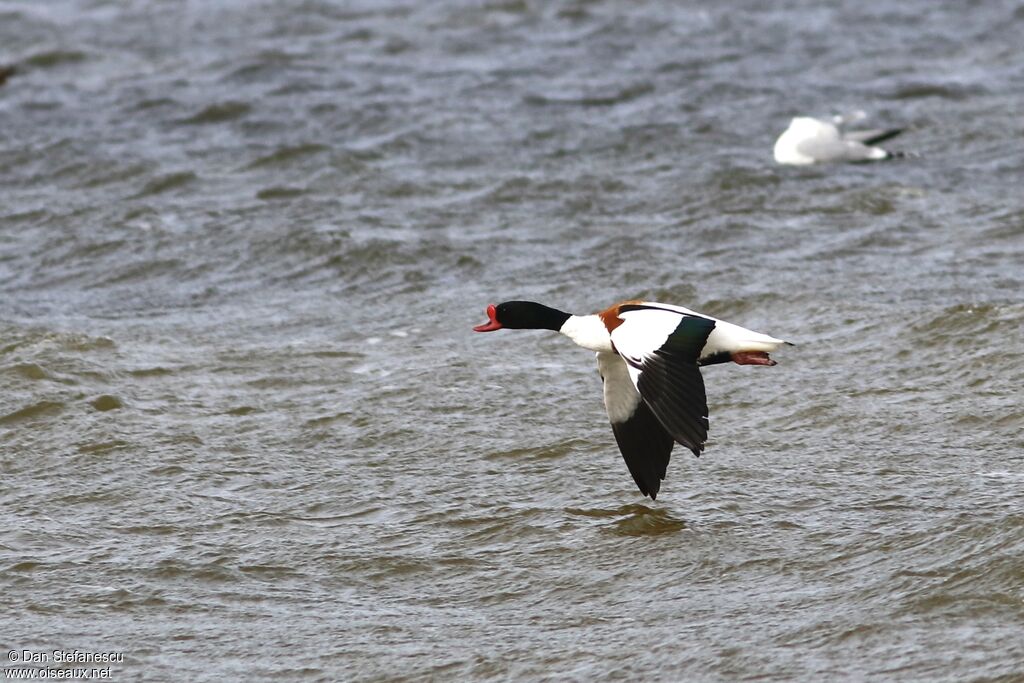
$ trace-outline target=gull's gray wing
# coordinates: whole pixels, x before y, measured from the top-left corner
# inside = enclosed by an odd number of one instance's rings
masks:
[[[817,161],[864,161],[885,158],[888,154],[879,148],[873,148],[856,141],[832,138],[815,138],[802,141],[797,144],[796,148],[801,154],[811,157]]]

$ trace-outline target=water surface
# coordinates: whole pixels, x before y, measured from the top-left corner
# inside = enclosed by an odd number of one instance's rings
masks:
[[[3,649],[123,651],[115,680],[170,680],[1012,680],[1024,674],[1024,408],[1024,298],[1021,9],[1014,3],[743,3],[708,8],[669,2],[113,2],[0,2],[0,63],[16,69],[0,89],[0,638]],[[591,354],[541,331],[473,335],[487,303],[524,297],[583,314],[633,296],[680,304],[794,341],[774,368],[718,366],[705,369],[713,431],[700,460],[678,449],[656,503],[639,495],[615,447]],[[774,166],[770,147],[791,116],[860,110],[907,131],[889,145],[913,155],[892,163],[797,169]]]

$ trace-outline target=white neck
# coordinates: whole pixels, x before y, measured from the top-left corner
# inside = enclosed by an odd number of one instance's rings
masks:
[[[603,351],[613,351],[610,335],[601,318],[597,315],[578,316],[574,315],[568,318],[559,331],[581,347],[598,352]]]

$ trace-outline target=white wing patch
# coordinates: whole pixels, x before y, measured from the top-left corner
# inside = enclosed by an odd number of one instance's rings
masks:
[[[627,421],[634,413],[641,399],[634,382],[630,376],[626,362],[614,352],[598,352],[596,356],[599,371],[604,381],[604,400],[610,423],[622,423]]]
[[[663,308],[646,308],[619,313],[619,316],[624,322],[613,330],[610,338],[619,354],[638,362],[644,357],[661,348],[678,326],[683,316],[681,313]]]

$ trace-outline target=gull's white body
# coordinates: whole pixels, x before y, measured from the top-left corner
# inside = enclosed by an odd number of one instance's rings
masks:
[[[807,165],[822,162],[849,161],[856,162],[890,159],[893,154],[880,147],[869,143],[891,137],[899,131],[891,130],[853,131],[844,133],[836,123],[809,117],[795,117],[775,143],[773,152],[776,163],[792,165]],[[837,117],[841,125],[842,119]]]

